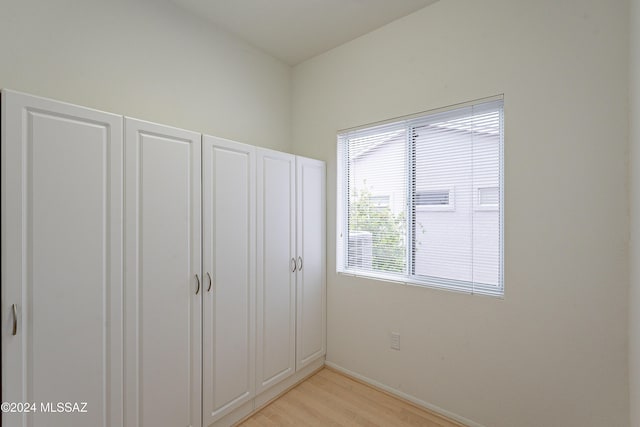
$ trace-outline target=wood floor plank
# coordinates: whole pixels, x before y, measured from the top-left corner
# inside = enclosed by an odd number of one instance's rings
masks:
[[[438,427],[447,427],[451,426],[464,427],[460,424],[444,418],[442,416],[420,408],[413,404],[397,398],[385,392],[382,392],[366,384],[343,375],[330,369],[325,369],[319,373],[324,377],[332,381],[338,386],[345,387],[355,395],[361,395],[371,399],[378,405],[385,407],[393,411],[404,414],[407,419],[408,425],[419,426],[424,426],[427,421]]]
[[[341,420],[333,416],[317,404],[317,402],[310,402],[298,393],[293,392],[287,397],[295,407],[302,409],[307,417],[307,422],[315,426],[332,426],[337,427],[341,425]]]
[[[333,370],[324,368],[268,405],[241,423],[238,427],[263,427],[286,426],[309,427],[429,427],[464,427],[463,425],[407,402]]]
[[[393,424],[397,419],[397,414],[394,414],[386,405],[380,405],[375,401],[360,394],[339,386],[333,388],[331,382],[327,382],[324,378],[318,376],[313,378],[311,382],[315,383],[319,388],[323,388],[330,391],[330,395],[337,399],[337,402],[349,402],[349,408],[355,412],[361,412],[366,419],[374,424],[379,425]]]
[[[351,400],[363,410],[369,412],[374,413],[380,421],[386,424],[394,425],[401,421],[403,425],[416,426],[432,425],[435,427],[441,427],[438,423],[439,419],[428,417],[426,413],[421,413],[415,414],[402,402],[383,394],[376,390],[358,383],[347,378],[348,382],[338,374],[332,373],[332,378],[324,378],[324,376],[318,376],[313,380],[318,381],[327,381],[327,388],[331,384],[336,385],[331,389],[333,394],[345,400]]]

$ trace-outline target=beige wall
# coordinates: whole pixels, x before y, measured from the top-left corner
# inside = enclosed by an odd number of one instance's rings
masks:
[[[631,254],[630,258],[631,274],[629,330],[630,334],[630,350],[629,354],[630,368],[630,391],[631,427],[640,427],[640,0],[631,0],[631,38],[630,61],[630,114],[631,180]]]
[[[290,67],[215,29],[198,17],[186,13],[164,0],[0,0],[0,86],[122,114],[281,150],[290,150]]]
[[[632,79],[627,79],[628,1],[570,0],[565,1],[445,0],[294,68],[291,99],[290,67],[221,32],[163,0],[0,0],[0,86],[281,150],[290,150],[292,128],[295,152],[328,160],[328,357],[331,362],[478,423],[493,427],[574,425],[587,426],[629,426],[628,409],[631,405],[632,427],[640,425],[640,270],[632,268],[630,329],[627,335],[627,263],[628,201],[626,185],[628,121],[626,103],[629,80],[632,85],[632,118],[638,117],[640,105],[639,0],[632,0],[636,44],[632,48]],[[506,138],[506,296],[504,300],[472,296],[337,276],[335,272],[335,138],[336,130],[501,93],[505,96]],[[633,165],[640,164],[640,121],[631,119]],[[640,172],[632,168],[632,211],[636,218],[640,203]],[[389,331],[402,333],[402,351],[389,350]],[[640,241],[640,222],[632,221],[632,242]],[[640,266],[640,251],[632,245],[631,267]],[[631,401],[629,406],[627,365],[631,371]],[[631,339],[629,364],[627,338]]]
[[[511,0],[445,0],[293,68],[293,147],[297,153],[328,160],[328,361],[475,422],[489,427],[629,426],[628,371],[628,190],[627,186],[628,94],[628,2],[624,0],[515,1]],[[505,206],[506,297],[501,300],[335,275],[335,138],[337,130],[502,93],[505,100],[506,201]],[[402,351],[389,350],[389,332],[400,331]]]

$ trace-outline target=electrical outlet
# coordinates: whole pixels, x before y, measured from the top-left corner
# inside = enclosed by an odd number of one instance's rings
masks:
[[[391,335],[391,349],[398,350],[399,352],[400,348],[400,334],[397,332],[392,332]]]

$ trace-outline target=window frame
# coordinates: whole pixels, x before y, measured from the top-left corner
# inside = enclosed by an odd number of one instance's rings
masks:
[[[336,272],[340,275],[370,279],[406,285],[448,290],[461,293],[487,295],[504,299],[504,233],[505,229],[504,218],[504,195],[505,191],[504,168],[504,95],[499,95],[449,107],[424,112],[401,118],[345,130],[338,132],[337,169],[336,238]],[[499,249],[498,282],[497,286],[475,282],[440,277],[416,275],[414,271],[414,261],[415,242],[412,227],[415,223],[413,217],[416,211],[455,211],[456,186],[438,186],[415,189],[415,180],[407,180],[407,204],[405,246],[407,252],[405,261],[406,271],[402,273],[392,273],[348,268],[348,235],[349,177],[345,172],[349,170],[349,155],[344,153],[344,138],[348,133],[357,131],[374,132],[375,128],[387,124],[391,125],[406,122],[408,139],[406,152],[407,166],[406,173],[409,178],[413,176],[412,165],[415,148],[412,144],[411,130],[429,122],[434,115],[476,106],[499,111],[498,186],[498,206],[480,205],[480,186],[475,186],[472,190],[472,211],[499,211],[498,229]],[[416,191],[441,191],[449,190],[449,205],[418,205],[414,202],[409,202]]]

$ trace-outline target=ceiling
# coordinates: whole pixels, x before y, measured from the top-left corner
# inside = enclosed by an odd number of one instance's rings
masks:
[[[433,3],[438,0],[171,0],[176,4],[207,19],[213,24],[229,32],[273,56],[289,64],[294,65],[360,36]]]

